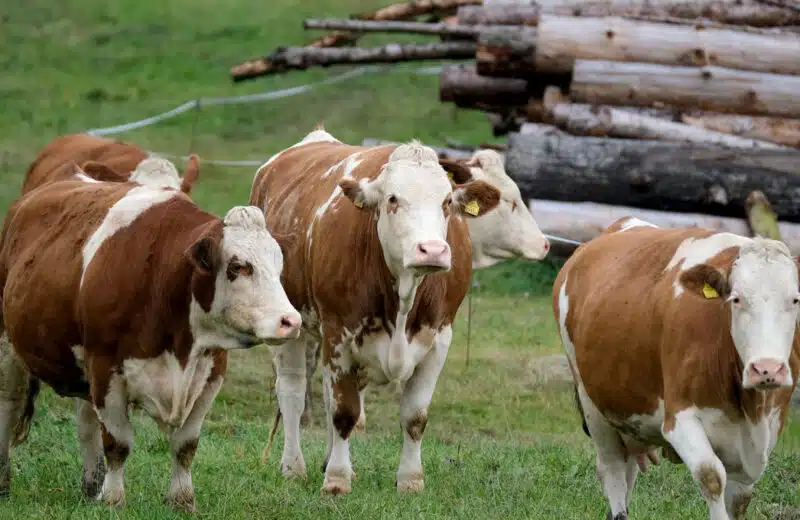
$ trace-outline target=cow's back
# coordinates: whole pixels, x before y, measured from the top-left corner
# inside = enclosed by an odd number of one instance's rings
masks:
[[[140,162],[148,157],[147,153],[134,145],[113,139],[98,137],[83,133],[78,133],[58,137],[46,145],[39,153],[29,167],[23,185],[22,193],[26,193],[35,188],[47,183],[71,178],[79,167],[88,160],[101,162],[112,170],[122,172],[132,172]]]
[[[699,238],[711,235],[711,231],[700,229],[663,229],[651,227],[635,227],[622,230],[616,222],[603,234],[578,248],[559,272],[553,287],[553,308],[563,342],[576,366],[587,393],[599,409],[624,417],[634,414],[649,414],[658,408],[658,398],[663,395],[663,378],[660,349],[665,326],[671,327],[673,290],[676,268],[666,269],[681,243],[688,238]]]

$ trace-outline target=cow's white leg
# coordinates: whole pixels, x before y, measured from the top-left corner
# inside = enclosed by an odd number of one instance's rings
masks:
[[[365,423],[366,419],[365,414],[364,398],[365,400],[366,386],[359,391],[360,411],[359,417],[354,427],[354,430],[361,433],[365,431]]]
[[[444,365],[452,338],[452,330],[449,326],[442,329],[435,337],[433,347],[418,365],[406,384],[400,401],[400,416],[404,439],[399,465],[396,476],[396,484],[398,491],[417,492],[424,490],[424,476],[421,455],[421,440],[427,424],[429,406],[440,374]]]
[[[307,474],[306,466],[300,444],[300,421],[305,402],[306,374],[306,339],[302,335],[299,339],[291,341],[277,349],[274,357],[277,376],[276,387],[280,409],[283,419],[284,444],[281,465],[281,470],[286,478],[293,478],[297,477],[306,478]]]
[[[630,457],[626,462],[626,451],[621,437],[614,427],[606,420],[588,397],[582,383],[578,383],[578,394],[586,423],[596,450],[596,471],[604,494],[609,504],[610,510],[608,518],[612,520],[628,520],[627,509],[632,490],[628,487],[629,476],[635,475],[635,470],[631,466],[637,467],[635,457]],[[631,481],[635,482],[635,476]]]
[[[8,341],[7,337],[4,332],[0,340],[0,497],[10,496],[11,480],[10,445],[20,443],[25,439],[30,423],[20,424],[22,418],[28,392],[28,374],[22,362],[14,352],[12,346]]]
[[[101,498],[107,506],[122,506],[125,502],[124,475],[124,466],[127,458],[133,446],[134,438],[134,432],[128,416],[128,401],[125,380],[118,374],[113,372],[109,379],[108,372],[99,372],[96,379],[92,383],[92,392],[93,402],[102,425],[102,437],[107,468],[100,494],[97,499]],[[99,394],[98,388],[107,388],[104,398],[95,397]],[[101,383],[107,381],[105,385]]]
[[[305,341],[306,357],[306,383],[305,402],[303,411],[300,422],[301,426],[307,426],[311,424],[313,419],[312,410],[312,381],[317,368],[321,350],[320,343],[314,338],[310,337]]]
[[[730,520],[725,504],[726,482],[726,472],[724,466],[713,450],[702,425],[691,410],[683,410],[674,415],[672,428],[663,427],[663,433],[665,438],[674,448],[689,470],[709,508],[710,520]],[[665,424],[670,422],[668,417]]]
[[[345,494],[351,492],[351,483],[354,475],[350,457],[349,438],[359,415],[360,400],[358,394],[358,381],[356,376],[352,374],[349,364],[349,356],[343,354],[337,360],[339,366],[333,369],[327,360],[323,368],[323,383],[325,387],[326,413],[328,433],[328,443],[326,460],[324,466],[325,476],[322,490],[327,493],[334,494]]]
[[[754,485],[750,485],[742,484],[733,480],[729,479],[725,489],[725,497],[726,507],[732,520],[744,520],[749,505],[752,497]]]
[[[173,509],[189,512],[194,512],[196,508],[191,473],[191,465],[198,445],[201,429],[205,416],[210,409],[217,394],[223,383],[223,378],[220,376],[207,384],[197,399],[190,413],[181,427],[173,431],[170,437],[170,447],[172,455],[172,476],[170,486],[165,501]]]
[[[83,462],[83,473],[81,483],[81,488],[86,498],[93,500],[97,498],[100,492],[106,472],[101,425],[98,415],[91,403],[83,399],[76,398],[76,423],[78,440]]]
[[[626,512],[630,506],[633,491],[639,471],[639,466],[636,461],[636,457],[630,456],[627,462],[626,475],[626,484],[627,488],[626,497]]]

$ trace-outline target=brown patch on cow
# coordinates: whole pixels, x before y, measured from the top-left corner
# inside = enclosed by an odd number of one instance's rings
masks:
[[[183,174],[180,188],[182,192],[189,194],[199,177],[199,157],[195,154],[191,154],[188,159]]]
[[[127,444],[121,442],[111,435],[103,425],[102,428],[102,437],[104,452],[109,470],[114,470],[123,466],[128,456],[129,456],[131,447]]]
[[[409,420],[406,426],[406,431],[413,440],[418,442],[421,440],[427,425],[427,413],[423,411],[418,411]]]
[[[705,298],[703,291],[705,284],[711,286],[722,300],[726,299],[730,294],[730,285],[728,279],[729,271],[725,272],[710,265],[706,264],[699,264],[681,273],[680,278],[681,285],[689,291]]]
[[[697,479],[700,485],[703,495],[707,498],[713,501],[718,500],[723,490],[721,477],[714,467],[708,463],[702,463],[697,471]]]
[[[187,441],[186,441],[176,454],[177,463],[186,470],[189,471],[198,446],[198,439],[192,439]]]
[[[440,166],[447,172],[453,184],[458,185],[465,184],[472,181],[473,177],[471,171],[470,166],[468,162],[453,160],[444,158],[440,158],[439,161]]]
[[[496,207],[500,201],[500,193],[498,189],[488,183],[481,181],[473,181],[461,186],[455,190],[453,199],[459,213],[467,217],[476,217],[482,215]],[[479,210],[477,214],[470,213],[470,204],[477,204]]]
[[[336,406],[333,416],[333,424],[342,439],[347,439],[351,433],[360,415],[361,408],[359,394],[359,384],[357,375],[352,373],[348,373],[339,376],[338,380],[333,386],[333,393]]]
[[[123,174],[111,168],[107,165],[101,162],[95,161],[87,161],[81,165],[79,169],[88,176],[96,180],[103,182],[126,182],[128,179],[128,175]]]
[[[249,261],[241,262],[235,254],[229,261],[226,271],[226,276],[229,281],[233,281],[240,276],[248,277],[253,275],[254,269],[252,264]]]

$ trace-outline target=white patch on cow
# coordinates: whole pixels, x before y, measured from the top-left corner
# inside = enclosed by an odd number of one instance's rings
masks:
[[[581,379],[577,368],[575,347],[570,338],[566,325],[566,321],[569,310],[569,299],[566,292],[568,277],[565,278],[559,292],[558,309],[559,313],[558,317],[560,337],[570,364],[573,370],[573,375],[576,383],[580,383]]]
[[[546,256],[548,242],[542,233],[530,210],[523,200],[518,185],[506,174],[502,156],[493,150],[478,150],[468,162],[474,180],[483,180],[499,190],[502,197],[497,207],[478,219],[466,219],[472,244],[473,269],[480,269],[492,266],[503,260],[517,257],[529,260],[540,260]]]
[[[111,207],[100,225],[92,234],[86,242],[82,250],[83,263],[80,283],[82,287],[84,276],[88,267],[102,245],[116,233],[129,226],[142,214],[154,206],[166,202],[180,193],[176,191],[160,189],[148,186],[137,186],[129,191]]]
[[[362,345],[358,348],[353,341],[343,343],[343,345],[352,345],[350,349],[352,358],[348,363],[354,362],[362,368],[364,374],[371,387],[388,387],[394,382],[400,383],[400,387],[410,378],[415,369],[433,347],[437,333],[428,327],[424,327],[421,331],[407,342],[407,348],[403,350],[403,357],[401,361],[403,369],[400,373],[393,375],[388,368],[392,341],[393,337],[399,335],[408,336],[403,332],[395,330],[391,336],[381,329],[377,332],[362,334]]]
[[[177,428],[182,426],[192,410],[197,399],[203,391],[214,364],[213,358],[206,355],[199,355],[193,350],[185,367],[181,367],[181,363],[171,351],[164,351],[158,357],[146,359],[131,358],[123,361],[123,371],[128,390],[129,399],[137,403],[162,426]]]
[[[339,143],[340,141],[323,129],[315,129],[306,135],[302,140],[295,144],[289,148],[293,148],[301,146],[306,144],[318,142],[328,142]]]
[[[223,220],[223,236],[220,246],[220,268],[216,276],[214,297],[209,312],[205,312],[193,296],[190,311],[190,324],[196,348],[239,348],[259,343],[281,344],[290,338],[280,333],[280,323],[285,316],[301,322],[300,314],[290,303],[280,280],[283,268],[283,257],[280,247],[267,229],[263,212],[254,206],[239,206],[231,209]],[[251,276],[240,275],[231,282],[227,275],[227,267],[234,256],[242,263],[249,262],[253,271]]]
[[[638,227],[646,227],[659,228],[654,224],[650,223],[640,219],[636,217],[627,217],[625,221],[620,228],[618,232],[622,232]]]
[[[148,157],[140,162],[134,171],[130,174],[129,179],[131,182],[154,187],[167,187],[179,190],[182,182],[180,175],[173,163],[167,159],[159,157]]]
[[[98,183],[102,182],[89,176],[83,172],[77,172],[79,173],[75,173],[74,177],[81,181],[89,183]]]
[[[684,240],[679,246],[664,270],[668,271],[680,264],[679,272],[673,283],[673,294],[674,298],[680,297],[684,290],[679,281],[679,273],[707,261],[729,247],[740,246],[751,239],[731,233],[717,233],[708,237],[698,239],[691,237]]]
[[[109,433],[118,443],[126,446],[132,451],[134,439],[134,432],[128,416],[128,398],[124,376],[114,372],[109,379],[108,391],[105,397],[103,408],[94,408],[98,416]],[[98,499],[102,499],[107,505],[115,505],[124,503],[125,498],[124,481],[124,464],[117,466],[109,466]]]

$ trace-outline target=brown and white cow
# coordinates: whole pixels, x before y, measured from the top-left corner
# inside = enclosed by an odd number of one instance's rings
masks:
[[[199,175],[199,162],[196,155],[190,155],[182,178],[172,163],[164,159],[153,161],[149,153],[130,143],[83,133],[77,133],[58,137],[49,143],[42,149],[28,168],[21,193],[26,193],[39,186],[60,180],[72,179],[77,174],[84,174],[96,180],[114,182],[132,181],[141,184],[149,184],[155,174],[161,184],[167,184],[186,193],[190,193]],[[149,167],[139,168],[142,162],[149,158]]]
[[[440,159],[440,163],[450,175],[463,181],[470,180],[482,180],[499,189],[501,196],[498,206],[481,218],[467,220],[472,247],[472,270],[490,267],[504,260],[517,258],[533,261],[542,260],[549,252],[549,242],[542,233],[528,207],[523,200],[518,186],[508,175],[505,170],[502,156],[495,150],[486,149],[476,151],[470,159],[464,161]],[[306,393],[304,410],[301,419],[301,425],[310,424],[312,415],[312,378],[317,369],[320,352],[320,344],[312,339],[307,343]],[[361,415],[355,427],[356,431],[364,430],[366,419],[362,391]]]
[[[179,509],[195,510],[190,468],[203,420],[221,385],[226,370],[227,350],[251,347],[263,343],[279,343],[298,336],[301,318],[288,300],[280,282],[283,261],[281,249],[267,229],[261,209],[252,207],[234,207],[221,219],[198,208],[187,195],[175,189],[132,184],[65,180],[38,187],[14,203],[6,216],[0,249],[0,279],[5,330],[0,347],[0,492],[10,491],[9,439],[20,440],[20,425],[30,421],[31,407],[25,408],[27,374],[50,385],[60,395],[82,398],[78,408],[78,432],[84,467],[82,486],[87,495],[114,506],[124,503],[124,464],[133,444],[134,432],[128,416],[129,403],[143,408],[168,433],[174,468],[166,502]]]
[[[300,416],[303,410],[306,380],[305,343],[309,337],[322,343],[324,391],[328,433],[323,490],[329,493],[348,493],[351,488],[352,470],[348,439],[361,412],[360,393],[368,384],[400,390],[400,421],[405,436],[396,481],[399,491],[421,491],[424,487],[420,443],[427,421],[427,411],[452,338],[451,326],[459,306],[467,292],[471,276],[471,255],[468,231],[463,217],[478,217],[492,210],[499,202],[499,191],[481,180],[453,187],[433,150],[416,142],[395,146],[365,147],[345,145],[320,128],[293,146],[272,157],[256,174],[249,203],[263,207],[271,230],[281,234],[296,233],[295,249],[287,255],[283,283],[291,302],[305,317],[300,339],[275,350],[278,402],[284,421],[284,445],[281,468],[286,477],[305,476],[306,466],[300,446]]]
[[[763,473],[787,416],[790,398],[800,370],[800,338],[797,327],[800,292],[797,263],[783,242],[694,228],[665,229],[628,217],[618,220],[600,236],[581,246],[564,265],[553,286],[553,310],[572,370],[584,419],[596,449],[598,475],[611,509],[609,519],[625,519],[642,457],[660,447],[671,461],[685,463],[707,503],[711,520],[743,519],[755,485]]]

